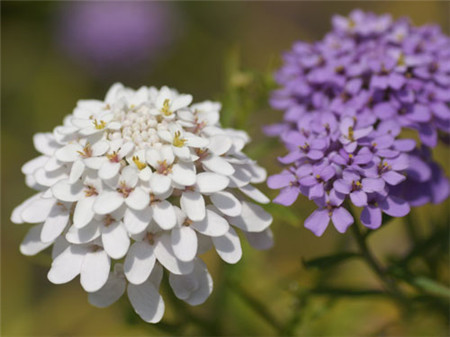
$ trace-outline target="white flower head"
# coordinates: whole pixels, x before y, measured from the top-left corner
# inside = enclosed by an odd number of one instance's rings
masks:
[[[237,231],[242,231],[251,245],[258,249],[267,249],[272,245],[271,216],[260,206],[248,199],[264,204],[269,202],[268,198],[252,184],[264,182],[267,173],[241,151],[250,140],[245,132],[221,127],[219,121],[221,104],[208,101],[191,105],[192,97],[168,88],[142,87],[135,91],[117,83],[111,87],[104,101],[92,100],[80,100],[72,114],[65,117],[63,125],[56,127],[52,133],[37,134],[34,138],[34,145],[41,155],[22,166],[27,185],[39,192],[15,208],[11,216],[12,223],[34,223],[20,247],[21,253],[32,256],[52,245],[53,262],[47,277],[52,283],[59,284],[68,282],[79,276],[81,285],[89,294],[89,300],[94,306],[105,307],[115,302],[126,292],[135,311],[146,322],[156,323],[162,319],[164,312],[164,302],[158,291],[164,270],[169,273],[169,282],[177,298],[194,306],[204,302],[212,292],[213,282],[206,266],[199,256],[212,247],[226,263],[237,263],[243,254]]]

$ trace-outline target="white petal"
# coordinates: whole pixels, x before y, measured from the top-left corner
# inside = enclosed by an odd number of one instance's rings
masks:
[[[51,156],[52,156],[55,151],[59,146],[56,142],[53,135],[50,133],[38,133],[33,136],[33,143],[35,148],[40,152],[46,155]]]
[[[189,186],[195,184],[196,180],[195,167],[193,163],[186,163],[180,162],[176,164],[175,164],[172,169],[171,179],[176,183],[183,186]]]
[[[161,201],[152,203],[153,214],[153,218],[156,223],[163,229],[167,230],[173,228],[176,224],[177,220],[175,212],[172,205],[166,200]]]
[[[142,210],[149,206],[150,201],[150,197],[148,193],[145,192],[142,188],[138,187],[136,187],[128,196],[125,200],[125,203],[131,208],[135,210]]]
[[[59,169],[54,171],[49,172],[44,169],[45,168],[40,168],[35,171],[33,175],[33,176],[38,184],[49,187],[53,185],[59,181],[60,180],[67,177],[66,170],[67,172],[66,168],[63,167]]]
[[[210,236],[208,236],[201,234],[198,231],[197,235],[198,241],[198,255],[201,255],[209,251],[213,248],[213,244]]]
[[[229,192],[221,191],[222,192],[213,193],[210,198],[215,207],[221,212],[226,215],[231,216],[236,216],[240,215],[242,211],[242,207],[240,202],[234,195]]]
[[[108,161],[105,161],[101,166],[98,172],[99,177],[104,180],[108,180],[112,179],[118,175],[121,166],[120,163]]]
[[[34,172],[38,169],[44,167],[49,160],[49,156],[39,156],[25,163],[21,168],[22,173],[26,175],[28,174],[32,174]]]
[[[119,193],[115,191],[104,191],[98,195],[93,207],[95,213],[102,215],[110,213],[116,210],[123,204],[124,200],[123,196]]]
[[[180,95],[173,100],[170,105],[170,109],[174,112],[179,109],[186,107],[190,104],[191,104],[193,98],[192,95],[184,94],[182,95]]]
[[[206,215],[206,211],[204,198],[200,193],[193,191],[184,191],[180,199],[180,204],[181,208],[185,213],[187,217],[193,221],[200,221],[204,219]]]
[[[159,195],[165,193],[170,189],[171,185],[171,179],[167,176],[158,173],[154,173],[150,178],[150,186],[152,193]]]
[[[172,229],[171,235],[171,239],[172,245],[175,255],[179,260],[184,261],[191,261],[194,259],[197,252],[197,237],[195,231],[187,226],[175,227],[177,228]]]
[[[82,264],[85,254],[89,251],[87,247],[83,246],[79,246],[71,245],[63,252],[59,255],[53,260],[51,268],[49,271],[47,276],[50,282],[57,284],[67,283],[76,277],[80,273]]]
[[[85,165],[83,161],[81,160],[76,160],[73,164],[71,169],[69,179],[69,183],[72,184],[76,182],[81,176],[83,173],[85,169]]]
[[[109,144],[108,142],[104,140],[101,140],[92,145],[91,149],[92,151],[92,155],[93,157],[97,157],[103,155],[107,152],[109,148]]]
[[[154,284],[155,288],[159,289],[163,276],[163,268],[160,263],[156,262],[148,280]]]
[[[11,222],[15,223],[16,224],[20,224],[24,222],[22,218],[22,212],[35,200],[41,199],[43,193],[39,193],[34,195],[27,199],[14,209],[12,213],[10,218]],[[52,205],[50,208],[51,209]],[[46,219],[42,220],[43,221]]]
[[[267,228],[267,229],[261,232],[247,232],[243,231],[247,239],[251,246],[255,248],[255,249],[264,250],[271,248],[273,245],[273,234],[270,228]]]
[[[139,171],[136,166],[127,166],[122,169],[122,170],[120,178],[120,182],[123,182],[126,186],[131,188],[135,187],[138,181],[138,177]]]
[[[264,230],[269,227],[273,220],[273,217],[260,206],[255,204],[243,201],[242,204],[242,212],[240,216],[234,217],[230,217],[230,223],[245,231],[250,232],[260,232]]]
[[[186,145],[190,147],[200,148],[207,147],[209,144],[209,140],[205,138],[197,136],[193,134],[189,133],[185,133],[184,137],[186,140]]]
[[[73,216],[73,223],[76,228],[81,228],[87,225],[93,218],[95,214],[93,208],[95,202],[97,198],[94,196],[87,197],[82,197],[76,204]]]
[[[101,223],[97,221],[93,220],[92,222],[82,228],[76,228],[75,226],[71,226],[65,236],[66,240],[71,243],[76,244],[80,244],[87,243],[91,242],[97,238],[102,234],[100,229]]]
[[[138,242],[135,242],[130,248],[125,260],[124,265],[124,272],[129,282],[136,284],[140,284],[146,281],[150,275],[152,271],[155,264],[156,258],[154,254],[153,246],[148,243],[149,242],[142,241]]]
[[[150,149],[146,151],[146,160],[152,167],[156,169],[159,165],[158,162],[162,160],[160,152],[155,149]]]
[[[126,229],[131,234],[136,234],[140,233],[146,229],[150,222],[152,218],[153,211],[151,207],[148,207],[140,211],[129,209],[128,208],[125,212],[123,221]]]
[[[201,259],[196,259],[194,270],[188,275],[179,275],[169,274],[169,282],[175,294],[179,299],[183,300],[192,306],[199,305],[205,302],[212,292],[213,288],[213,283],[212,278],[207,269],[206,266]]]
[[[173,150],[174,155],[184,161],[188,161],[191,160],[191,153],[188,147],[187,146],[177,147],[175,147],[174,145]]]
[[[232,142],[229,136],[223,135],[216,135],[218,136],[211,137],[210,142],[208,149],[213,153],[219,156],[224,154],[231,148],[232,144]]]
[[[159,237],[158,237],[154,248],[154,252],[156,257],[161,264],[172,273],[177,274],[186,274],[190,273],[193,269],[194,265],[192,261],[188,262],[184,262],[176,258],[172,246],[171,242],[171,238],[169,234],[163,234]]]
[[[46,163],[44,167],[44,170],[48,172],[52,172],[62,168],[63,163],[57,160],[56,157],[50,157]]]
[[[126,229],[131,234],[136,234],[140,233],[146,229],[150,222],[152,218],[153,211],[151,207],[148,207],[139,211],[131,209],[127,209],[125,212],[123,221]]]
[[[80,281],[83,288],[88,292],[93,292],[97,291],[102,288],[105,284],[108,278],[110,269],[110,259],[104,250],[100,249],[98,250],[89,252],[86,254],[81,267],[80,276]]]
[[[52,242],[45,243],[40,240],[41,230],[42,232],[43,223],[35,226],[31,227],[20,245],[20,251],[23,255],[30,256],[34,255],[40,252],[50,246]]]
[[[94,306],[101,308],[107,307],[115,302],[122,296],[125,291],[127,282],[124,278],[114,274],[115,273],[111,273],[107,281],[101,289],[95,292],[89,293],[88,299],[90,303]]]
[[[119,157],[122,158],[126,157],[127,156],[131,153],[134,148],[134,143],[130,142],[126,142],[128,143],[123,144],[120,149],[118,153]]]
[[[235,170],[234,174],[229,177],[230,178],[230,182],[229,186],[232,187],[242,187],[250,183],[252,177],[251,173],[247,170],[239,166],[235,166]]]
[[[154,286],[152,282],[148,281],[140,285],[129,284],[127,289],[127,293],[130,301],[134,309],[139,316],[145,321],[151,323],[155,323],[159,322],[162,318],[164,313],[165,308],[163,300],[157,290]]]
[[[52,242],[61,234],[68,224],[70,213],[63,205],[55,204],[50,212],[48,217],[45,222],[42,229],[41,236],[41,240],[44,242]]]
[[[55,157],[59,160],[63,162],[73,162],[77,159],[81,157],[80,156],[79,152],[83,152],[83,147],[79,144],[69,144],[59,149],[55,152]]]
[[[255,183],[256,184],[261,183],[265,181],[267,177],[267,171],[262,167],[256,165],[252,165],[250,168],[250,170],[252,173],[252,177],[250,181],[251,183]]]
[[[197,175],[197,183],[198,189],[200,193],[211,193],[218,192],[224,189],[228,186],[229,181],[228,177],[221,175],[209,172],[204,172]]]
[[[216,250],[220,257],[226,262],[232,264],[237,263],[240,259],[242,255],[242,250],[239,238],[237,234],[234,229],[230,227],[228,232],[224,236],[216,237],[211,237]]]
[[[212,155],[204,159],[202,162],[203,167],[208,170],[213,172],[227,176],[234,174],[235,170],[233,166],[227,161],[221,157],[220,157]]]
[[[160,151],[161,159],[166,161],[167,165],[171,165],[174,161],[175,158],[173,153],[172,146],[168,145],[165,145],[161,147]]]
[[[106,157],[89,157],[91,158],[86,158],[84,159],[84,163],[87,167],[92,169],[99,170],[102,166],[105,163],[109,162],[109,159]]]
[[[74,202],[78,200],[82,197],[83,193],[84,185],[79,181],[73,184],[69,183],[69,179],[63,179],[58,182],[51,188],[54,196],[58,199],[63,201],[70,202]]]
[[[31,223],[37,223],[45,221],[49,214],[52,208],[56,201],[55,199],[51,198],[42,198],[40,195],[39,197],[30,201],[23,210],[21,214],[21,217],[24,222]]]
[[[215,237],[222,236],[226,234],[229,229],[229,225],[227,221],[212,210],[206,209],[206,217],[201,221],[192,223],[190,226],[202,234]]]
[[[130,245],[130,240],[124,226],[122,222],[115,222],[107,226],[103,227],[102,232],[102,240],[103,246],[105,250],[111,258],[115,259],[119,259],[123,257],[127,252]]]
[[[146,182],[150,180],[152,173],[150,167],[146,166],[144,169],[140,170],[139,175],[139,179]]]
[[[259,190],[252,185],[248,184],[248,185],[238,188],[249,197],[258,202],[264,204],[270,203],[270,199]]]
[[[64,236],[59,236],[54,242],[52,248],[51,256],[53,260],[58,256],[66,249],[70,246],[70,243],[66,240]]]

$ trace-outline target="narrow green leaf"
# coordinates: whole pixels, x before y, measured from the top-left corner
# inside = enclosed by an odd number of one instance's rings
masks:
[[[342,252],[344,253],[339,253],[312,259],[307,261],[303,259],[303,264],[307,269],[312,268],[326,268],[334,266],[337,264],[341,263],[353,258],[360,257],[360,254],[353,252]]]

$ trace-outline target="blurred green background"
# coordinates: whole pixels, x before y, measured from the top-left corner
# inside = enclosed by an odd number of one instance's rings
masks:
[[[147,50],[144,58],[124,67],[122,62],[104,65],[100,71],[68,50],[61,31],[70,18],[69,2],[47,2],[1,1],[2,54],[2,112],[1,135],[2,156],[1,177],[2,181],[1,264],[1,334],[5,336],[138,336],[171,334],[164,327],[144,324],[135,316],[125,298],[109,308],[97,309],[88,304],[86,295],[77,281],[58,286],[51,284],[46,277],[50,260],[47,252],[31,258],[20,255],[18,247],[29,226],[12,224],[9,219],[11,209],[33,193],[25,184],[19,167],[37,154],[32,145],[32,134],[53,129],[81,98],[102,98],[111,84],[117,80],[135,89],[141,85],[170,86],[194,95],[194,100],[216,99],[224,102],[223,123],[247,130],[254,141],[247,152],[265,166],[270,175],[280,170],[275,157],[284,153],[283,149],[264,139],[260,127],[281,118],[281,113],[270,110],[267,103],[267,90],[273,87],[270,74],[281,64],[280,55],[297,39],[318,40],[330,29],[330,20],[333,13],[347,14],[355,7],[395,16],[409,16],[415,24],[438,23],[448,35],[450,24],[450,3],[445,1],[311,2],[168,2],[170,31],[160,29],[157,33],[168,38],[168,42],[159,50]],[[316,295],[307,301],[299,300],[298,294],[321,281],[336,286],[379,289],[380,285],[371,272],[359,261],[344,263],[329,273],[304,269],[301,260],[320,256],[341,249],[352,247],[353,241],[349,235],[340,235],[330,228],[322,238],[317,238],[301,225],[312,209],[306,198],[300,198],[289,210],[273,206],[275,245],[271,251],[257,252],[244,243],[244,256],[238,265],[225,266],[214,253],[204,256],[214,279],[215,289],[210,299],[197,309],[181,305],[181,301],[172,302],[167,291],[163,290],[166,303],[165,322],[183,321],[179,335],[275,335],[277,322],[292,321],[291,334],[309,336],[447,336],[449,332],[448,310],[439,312],[420,307],[405,317],[391,301],[380,296],[328,298]],[[405,228],[400,219],[376,232],[369,241],[380,258],[404,254],[410,248]],[[447,226],[449,201],[441,205],[422,208],[412,214],[422,236],[426,235],[437,222]],[[439,279],[448,285],[448,248],[437,269]],[[449,170],[449,152],[442,148],[437,150],[438,160]],[[214,323],[208,327],[190,318],[190,313]],[[270,313],[261,312],[253,302],[256,297]],[[263,190],[273,197],[277,194],[263,186]]]

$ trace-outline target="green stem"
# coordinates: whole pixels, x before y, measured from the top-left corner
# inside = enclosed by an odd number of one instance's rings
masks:
[[[361,232],[357,222],[351,226],[354,237],[363,257],[367,263],[382,282],[384,285],[387,291],[391,293],[394,297],[403,302],[405,298],[404,294],[402,292],[393,279],[389,277],[384,269],[377,260],[370,250],[368,246],[365,238]]]
[[[252,308],[254,312],[258,314],[262,318],[278,332],[281,334],[284,332],[284,328],[272,315],[266,307],[255,298],[249,294],[239,285],[235,282],[231,281],[227,281],[229,286],[240,298],[246,302],[248,306]]]

